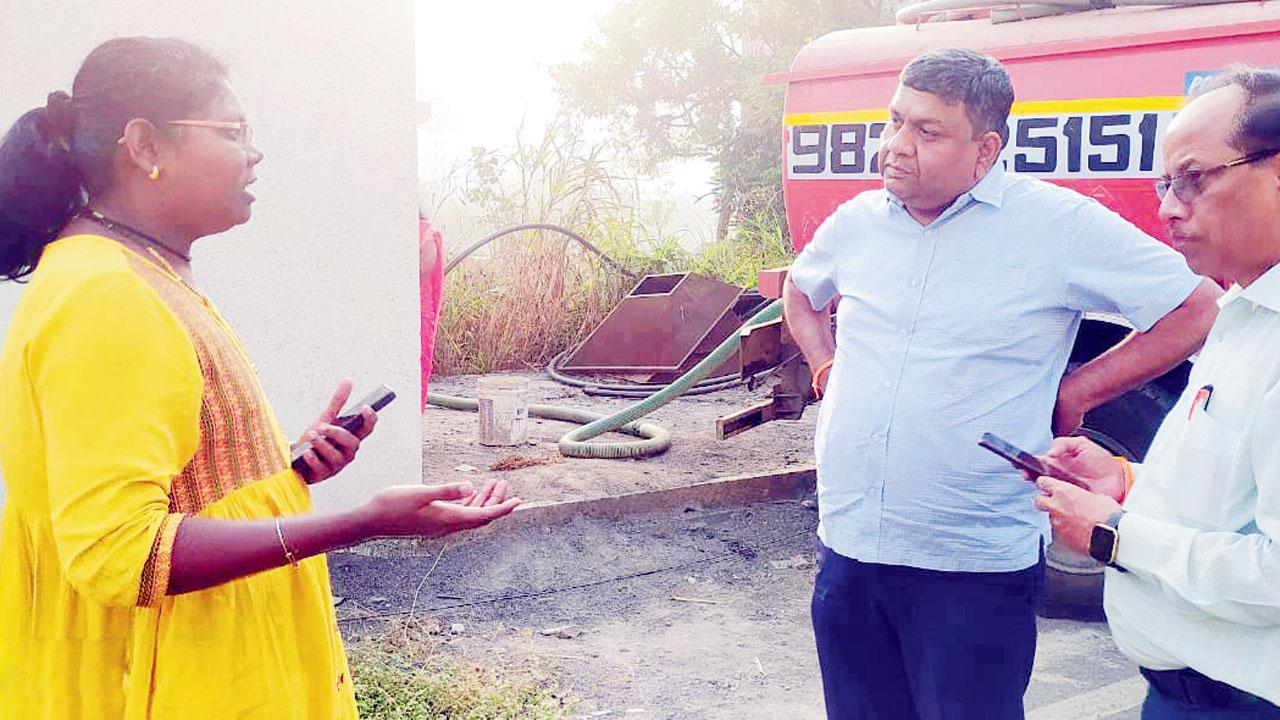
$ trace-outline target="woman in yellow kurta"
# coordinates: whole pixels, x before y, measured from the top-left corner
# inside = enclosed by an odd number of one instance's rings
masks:
[[[109,41],[88,56],[70,95],[51,94],[48,106],[24,115],[0,144],[0,277],[31,276],[0,353],[0,454],[7,491],[0,529],[0,718],[348,718],[356,716],[351,680],[336,624],[324,551],[387,535],[438,535],[483,524],[515,508],[502,486],[405,486],[386,490],[355,510],[329,515],[313,513],[306,483],[290,467],[290,446],[263,395],[252,364],[230,327],[193,283],[188,254],[192,241],[246,221],[253,198],[246,189],[261,158],[220,64],[201,49],[173,39],[126,38]],[[360,439],[333,425],[335,405],[306,434],[316,449],[306,456],[315,480],[327,478],[351,462]],[[364,435],[377,418],[365,407]],[[334,398],[340,407],[349,385]]]

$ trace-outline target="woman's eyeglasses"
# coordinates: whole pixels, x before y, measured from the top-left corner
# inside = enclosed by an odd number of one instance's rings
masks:
[[[1280,154],[1280,147],[1256,151],[1207,169],[1188,171],[1172,177],[1165,176],[1155,181],[1154,186],[1157,195],[1162,201],[1170,189],[1179,201],[1185,204],[1193,201],[1203,190],[1204,181],[1211,176],[1229,168],[1249,164]]]
[[[252,143],[252,129],[247,121],[236,122],[188,119],[171,120],[165,124],[180,126],[203,127],[227,131],[228,137],[233,140],[241,147],[246,147]]]

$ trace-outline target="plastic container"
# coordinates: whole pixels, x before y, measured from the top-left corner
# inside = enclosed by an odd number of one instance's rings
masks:
[[[488,376],[480,378],[477,391],[478,409],[478,443],[487,446],[517,446],[526,444],[528,436],[528,414],[530,383],[527,378],[510,376]]]

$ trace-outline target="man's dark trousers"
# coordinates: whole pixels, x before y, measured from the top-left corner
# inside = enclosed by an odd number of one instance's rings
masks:
[[[819,565],[812,605],[812,616],[829,720],[1022,720],[1023,696],[1030,679],[1036,647],[1036,612],[1043,598],[1044,560],[1022,571],[987,573],[946,572],[860,562],[842,556],[819,544]]]
[[[1149,682],[1150,688],[1142,709],[1142,720],[1280,720],[1280,707],[1262,698],[1208,677],[1190,668],[1157,671],[1140,667],[1140,671]]]

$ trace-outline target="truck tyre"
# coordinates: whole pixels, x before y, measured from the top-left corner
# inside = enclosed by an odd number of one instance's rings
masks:
[[[1133,460],[1141,460],[1145,455],[1159,425],[1177,399],[1155,381],[1134,390],[1088,413],[1080,433],[1112,451],[1115,455],[1123,455]],[[1102,604],[1103,565],[1086,555],[1077,554],[1052,542],[1046,550],[1046,575],[1045,596],[1041,614],[1045,617],[1100,621],[1104,619]]]

